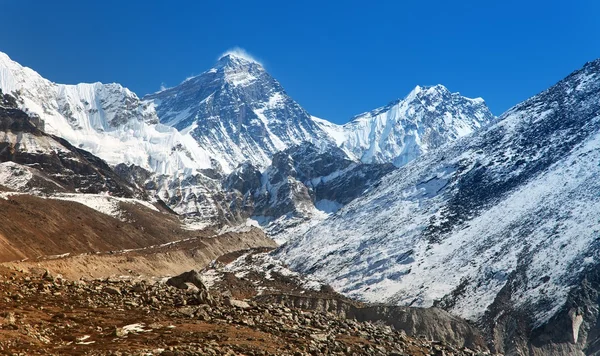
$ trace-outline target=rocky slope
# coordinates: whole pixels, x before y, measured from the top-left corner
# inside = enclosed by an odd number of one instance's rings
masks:
[[[209,288],[237,299],[252,298],[253,301],[281,304],[288,307],[321,312],[332,313],[340,317],[357,320],[385,324],[397,330],[403,330],[409,336],[441,341],[452,345],[481,350],[487,349],[485,343],[478,330],[463,320],[437,308],[415,308],[384,305],[366,305],[338,294],[329,286],[313,278],[290,270],[284,265],[266,252],[254,250],[241,251],[223,256],[201,271],[202,276]]]
[[[272,237],[281,242],[286,241],[289,236],[323,219],[357,197],[377,183],[380,178],[394,170],[394,166],[390,164],[363,164],[352,160],[340,149],[334,146],[317,147],[309,142],[298,145],[294,145],[285,150],[274,154],[271,165],[262,173],[254,166],[248,163],[242,165],[228,176],[224,185],[225,190],[236,193],[234,203],[238,211],[243,211],[252,219],[258,222]]]
[[[423,306],[436,305],[478,323],[486,329],[488,339],[496,350],[510,354],[524,352],[535,355],[555,354],[560,355],[591,354],[597,342],[597,245],[596,216],[598,212],[598,157],[600,138],[600,59],[586,65],[549,89],[516,106],[500,117],[498,123],[470,137],[430,153],[385,177],[376,189],[349,204],[332,217],[282,248],[278,255],[297,269],[323,278],[345,294],[371,301],[386,301],[402,305]]]

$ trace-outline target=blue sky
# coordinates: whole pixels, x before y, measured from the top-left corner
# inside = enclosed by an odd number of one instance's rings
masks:
[[[190,75],[198,74],[211,67],[219,55],[230,48],[239,46],[261,60],[269,72],[279,80],[290,95],[311,113],[338,123],[346,122],[354,115],[386,104],[393,99],[404,96],[416,85],[442,84],[467,96],[484,98],[494,113],[499,114],[513,105],[548,87],[585,63],[600,56],[599,4],[595,1],[343,1],[135,1],[74,1],[0,0],[0,50],[22,64],[33,68],[47,78],[60,83],[95,82],[120,82],[141,96],[158,90],[161,85],[174,86]]]

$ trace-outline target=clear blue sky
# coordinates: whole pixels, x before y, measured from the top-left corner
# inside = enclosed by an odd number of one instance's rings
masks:
[[[211,67],[221,52],[238,45],[261,60],[269,72],[281,82],[289,94],[314,115],[340,123],[348,121],[353,115],[378,107],[406,94],[416,85],[442,84],[467,96],[484,98],[494,113],[498,115],[513,105],[548,87],[585,63],[600,56],[599,1],[587,1],[375,1],[176,1],[0,0],[0,49],[19,62],[36,70],[47,78],[60,83],[94,82],[120,82],[141,96],[159,89],[161,85],[174,86],[192,74],[198,74]]]

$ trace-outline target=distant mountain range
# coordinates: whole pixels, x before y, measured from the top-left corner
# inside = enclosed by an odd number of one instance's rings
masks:
[[[102,158],[131,184],[161,199],[177,212],[212,222],[240,223],[251,217],[273,232],[317,218],[321,219],[359,195],[393,167],[381,168],[380,164],[393,163],[398,168],[423,153],[467,134],[495,120],[481,99],[467,99],[440,86],[416,88],[404,99],[356,117],[346,125],[338,125],[313,117],[287,94],[279,83],[256,61],[232,53],[224,55],[213,68],[174,87],[140,98],[118,84],[91,84],[63,85],[50,82],[31,69],[21,66],[0,52],[0,89],[16,99],[18,107],[44,122],[44,130]],[[335,171],[333,165],[313,172],[297,174],[281,166],[280,152],[304,152],[307,143],[323,157],[344,157],[338,164],[342,171]],[[260,183],[254,182],[251,189],[240,191],[227,183],[250,167],[260,178]],[[315,183],[320,179],[329,181],[335,176],[338,180],[335,189],[322,198],[324,183]],[[350,190],[338,181],[345,175],[354,182]],[[291,160],[307,165],[306,157],[292,156]],[[294,183],[274,184],[273,178],[282,182],[289,179],[298,180]]]

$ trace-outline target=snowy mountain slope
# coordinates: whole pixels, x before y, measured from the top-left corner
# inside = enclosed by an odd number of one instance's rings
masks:
[[[62,137],[74,145],[97,155],[112,165],[120,163],[130,163],[161,174],[170,174],[184,170],[211,168],[211,161],[206,152],[199,147],[192,138],[172,128],[158,124],[158,118],[152,105],[139,100],[135,94],[118,84],[103,84],[99,83],[71,85],[55,84],[43,78],[36,72],[13,61],[5,54],[0,52],[0,89],[16,97],[20,108],[38,115],[44,122],[46,132]]]
[[[281,248],[277,255],[297,270],[308,272],[330,283],[345,294],[366,300],[416,306],[438,305],[456,314],[480,323],[488,333],[489,340],[498,351],[508,353],[526,352],[537,355],[553,354],[568,355],[580,354],[598,341],[598,300],[600,281],[596,272],[600,266],[598,236],[600,157],[600,59],[586,65],[551,88],[516,106],[500,117],[498,123],[478,133],[425,155],[384,178],[378,186],[363,197],[356,199],[331,217]]]
[[[116,174],[112,170],[105,162],[86,151],[77,148],[61,138],[44,133],[32,122],[32,118],[20,109],[10,108],[0,105],[0,162],[4,162],[0,171],[0,184],[19,191],[58,192],[105,193],[123,197],[146,197],[144,192],[131,186]]]
[[[318,118],[312,118],[348,155],[365,163],[388,162],[400,167],[413,160],[421,154],[469,134],[493,121],[494,117],[481,98],[472,99],[464,97],[457,93],[452,93],[442,85],[427,87],[417,87],[403,99],[398,100],[369,112],[358,115],[345,125],[336,125]]]
[[[292,145],[307,141],[317,144],[328,143],[330,139],[311,118],[309,114],[297,103],[289,97],[279,83],[265,71],[261,64],[246,57],[230,53],[220,58],[214,67],[198,76],[188,79],[179,85],[144,97],[155,106],[161,122],[183,131],[189,131],[203,149],[219,162],[225,171],[229,172],[236,168],[238,164],[249,161],[254,165],[263,169],[269,165],[273,154]]]

